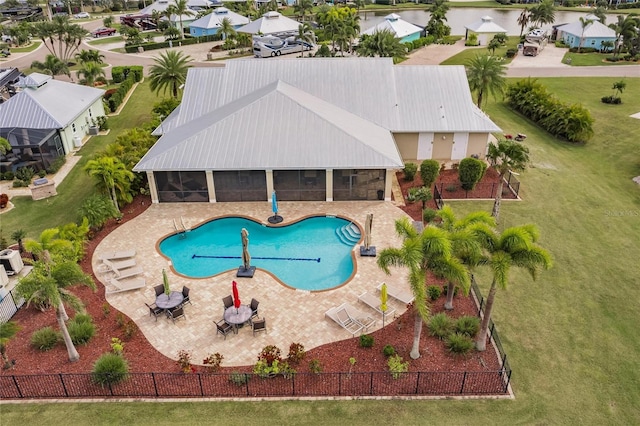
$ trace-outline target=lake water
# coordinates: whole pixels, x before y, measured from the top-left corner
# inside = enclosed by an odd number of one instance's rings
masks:
[[[520,27],[517,22],[521,9],[515,9],[463,8],[453,7],[447,13],[447,24],[452,28],[451,35],[464,35],[466,31],[465,25],[469,25],[487,15],[493,18],[494,22],[507,30],[508,35],[520,35]],[[394,12],[402,17],[402,19],[413,24],[424,27],[428,22],[431,14],[425,11],[426,7],[422,10],[416,10],[400,11]],[[383,20],[390,12],[367,12],[365,21],[363,12],[360,15],[360,20],[361,32],[374,26]],[[589,11],[585,9],[585,13],[569,11],[557,11],[555,14],[555,20],[554,25],[579,21],[579,17],[584,17]],[[607,24],[616,22],[616,14],[607,14]],[[551,31],[552,25],[547,25],[542,27]]]

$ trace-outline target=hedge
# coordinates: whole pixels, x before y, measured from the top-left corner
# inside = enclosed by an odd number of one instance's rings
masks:
[[[571,142],[586,143],[593,135],[592,127],[594,120],[589,111],[581,105],[575,104],[569,105],[562,102],[550,94],[542,84],[533,79],[528,78],[511,85],[507,88],[507,102],[511,107],[537,123],[548,132],[558,137],[563,138]]]
[[[185,38],[181,40],[171,40],[172,45],[178,45],[178,46],[195,44],[214,41],[218,41],[222,39],[222,34],[211,35],[198,37],[191,37]],[[163,42],[158,42],[146,43],[135,45],[125,46],[126,53],[137,53],[140,46],[146,51],[167,48],[170,46],[170,41],[165,41]]]
[[[126,96],[128,92],[134,84],[138,81],[137,78],[138,73],[132,70],[131,71],[126,78],[120,85],[116,91],[108,98],[107,103],[109,108],[111,112],[115,112],[121,104]]]
[[[116,66],[112,68],[112,78],[114,83],[121,83],[132,73],[135,79],[135,82],[141,82],[143,75],[143,66]]]

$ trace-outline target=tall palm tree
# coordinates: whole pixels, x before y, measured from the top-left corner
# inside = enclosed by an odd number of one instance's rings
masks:
[[[78,361],[80,357],[72,341],[66,326],[68,318],[65,308],[65,304],[71,307],[77,312],[83,310],[83,305],[80,299],[69,291],[68,287],[79,284],[87,286],[95,291],[96,287],[90,276],[85,274],[77,263],[73,261],[54,263],[36,262],[32,271],[29,275],[21,279],[15,290],[27,300],[27,307],[34,300],[46,300],[49,305],[55,308],[57,321],[65,344],[67,348],[69,359],[72,363]]]
[[[555,14],[556,8],[554,4],[553,0],[542,0],[539,4],[531,8],[531,13],[530,20],[531,22],[540,26],[547,24],[552,24],[555,20]]]
[[[394,58],[394,63],[406,57],[406,47],[395,36],[389,29],[383,29],[385,30],[375,32],[371,35],[367,37],[363,37],[358,50],[358,55],[361,56],[373,57],[377,56],[384,57],[390,57]]]
[[[181,51],[170,51],[160,54],[160,57],[154,58],[155,65],[150,68],[150,89],[159,93],[161,89],[165,94],[168,88],[175,99],[178,98],[178,92],[181,86],[185,83],[188,67],[188,63],[191,58],[189,55],[185,56]]]
[[[492,215],[497,221],[499,217],[504,178],[509,171],[524,171],[529,163],[529,151],[526,146],[517,142],[505,140],[501,140],[496,144],[489,144],[487,158],[491,161],[492,165],[497,171],[500,177],[492,211]]]
[[[521,29],[520,33],[520,37],[522,37],[524,30],[529,22],[530,22],[531,17],[531,13],[529,9],[525,8],[521,13],[518,18],[517,21],[518,25],[520,25]]]
[[[581,26],[581,35],[578,48],[578,52],[579,54],[584,43],[584,33],[587,27],[593,23],[595,21],[592,19],[587,19],[584,17],[580,17],[579,19]]]
[[[231,21],[228,17],[226,17],[221,20],[220,25],[220,29],[219,27],[218,32],[222,35],[222,39],[225,40],[228,38],[232,38],[236,35],[236,31]]]
[[[497,57],[486,55],[477,55],[476,57],[468,61],[466,65],[467,76],[471,90],[477,93],[477,104],[478,108],[482,108],[482,104],[484,99],[484,95],[488,92],[494,95],[503,93],[506,86],[506,82],[505,78],[506,72],[506,67]]]
[[[474,212],[467,215],[460,219],[456,218],[454,213],[450,206],[446,205],[436,213],[441,220],[439,226],[448,231],[453,244],[453,253],[460,261],[470,269],[476,267],[482,259],[482,249],[481,242],[476,236],[473,230],[477,225],[495,227],[496,223],[494,218],[488,213],[483,211]],[[447,294],[447,299],[444,306],[446,310],[454,310],[453,299],[456,283],[453,281],[448,281]],[[467,294],[471,288],[467,287],[462,289]]]
[[[539,232],[535,225],[524,225],[506,229],[499,235],[494,229],[487,227],[483,228],[477,227],[474,231],[483,239],[486,252],[485,264],[490,268],[492,275],[492,283],[486,301],[484,315],[476,342],[476,347],[478,351],[486,350],[487,333],[497,288],[507,289],[509,273],[513,267],[524,268],[535,280],[540,269],[549,269],[552,265],[551,255],[536,243],[539,237]]]
[[[313,32],[309,23],[304,22],[298,26],[298,32],[295,37],[296,40],[300,42],[301,50],[301,57],[304,57],[304,51],[305,43],[312,44],[315,42],[315,37]]]
[[[298,16],[301,16],[303,23],[305,20],[305,15],[313,10],[313,1],[311,0],[297,0],[295,4],[294,5],[294,12],[298,14]]]
[[[377,263],[386,274],[390,274],[390,266],[403,266],[409,268],[409,284],[415,299],[413,307],[415,313],[414,324],[414,340],[410,355],[413,360],[420,357],[419,347],[423,321],[427,322],[429,314],[426,298],[426,283],[427,271],[434,270],[442,276],[452,281],[459,283],[464,287],[469,285],[469,275],[467,270],[458,259],[452,255],[452,243],[447,232],[437,227],[428,226],[419,234],[414,228],[408,219],[405,217],[396,221],[395,225],[396,233],[404,239],[401,248],[387,248],[381,251]]]
[[[39,70],[51,76],[55,79],[55,76],[63,74],[69,76],[70,76],[69,68],[66,63],[61,60],[56,56],[49,54],[45,57],[45,62],[33,61],[31,67]]]
[[[94,62],[98,64],[103,64],[105,56],[100,53],[100,51],[92,49],[86,50],[83,49],[75,55],[75,59],[81,64],[85,64],[89,62]]]
[[[88,162],[85,168],[89,175],[96,178],[101,186],[103,186],[110,194],[118,215],[121,214],[118,201],[118,195],[123,199],[131,200],[131,195],[129,192],[131,182],[134,178],[134,174],[129,170],[126,167],[121,161],[114,157],[105,156]]]
[[[24,242],[26,250],[34,254],[36,259],[45,263],[51,263],[52,261],[65,260],[77,260],[74,256],[74,245],[69,241],[59,237],[59,230],[56,228],[42,230],[38,240],[29,239]]]
[[[7,355],[6,346],[9,341],[15,336],[20,329],[19,325],[13,321],[9,321],[5,323],[0,323],[0,356],[2,360],[4,369],[12,368],[13,364]]]
[[[487,49],[491,51],[491,56],[495,55],[495,50],[501,47],[502,44],[498,39],[494,38],[492,39],[491,39],[487,45]]]
[[[89,86],[93,86],[96,81],[98,77],[104,77],[105,73],[102,67],[98,63],[94,62],[86,62],[81,69],[77,72],[78,78],[81,78],[85,80],[85,85]]]
[[[172,12],[178,16],[180,27],[180,38],[184,40],[184,30],[182,16],[194,16],[195,14],[188,6],[188,0],[175,0],[175,5],[173,5]]]
[[[623,47],[629,49],[634,38],[639,37],[638,33],[640,26],[640,17],[633,15],[617,15],[617,21],[609,25],[610,28],[614,29],[616,36],[616,43],[614,56],[619,55]]]

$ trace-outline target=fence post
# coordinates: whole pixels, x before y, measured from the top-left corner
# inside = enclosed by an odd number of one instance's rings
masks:
[[[201,394],[201,396],[204,396],[203,387],[201,379],[201,373],[197,373],[198,375],[199,383]]]
[[[509,384],[510,384],[510,379],[512,371],[510,369],[507,373],[507,379],[505,387],[503,392],[507,392]]]
[[[418,394],[419,385],[420,381],[420,378],[421,372],[418,372],[417,379],[416,383],[415,390],[414,394]]]
[[[108,386],[111,396],[113,396],[112,383],[111,378],[112,374],[110,373],[106,373],[107,377]]]
[[[339,385],[338,395],[342,395],[341,390],[342,374],[343,373],[338,373]]]
[[[65,394],[65,397],[69,397],[64,380],[63,374],[61,373],[60,372],[59,376],[61,383],[62,386]]]
[[[295,396],[296,392],[295,391],[295,374],[292,374],[292,379],[291,377],[292,383],[292,396]]]
[[[19,386],[15,375],[12,375],[12,377],[14,384],[15,385],[17,390],[20,397],[20,398],[24,398],[24,397]]]
[[[159,395],[156,381],[155,377],[155,373],[152,372],[151,375],[152,375],[152,379],[154,387],[156,397],[160,396]]]
[[[463,394],[463,392],[465,384],[467,372],[465,371],[463,376],[462,385],[459,393],[462,394]]]
[[[372,372],[370,372],[370,395],[373,395],[373,389],[374,373]]]
[[[249,396],[249,378],[248,373],[244,373],[245,377],[245,381],[246,395]]]

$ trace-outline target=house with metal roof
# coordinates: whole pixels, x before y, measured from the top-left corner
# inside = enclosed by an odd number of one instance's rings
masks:
[[[192,22],[189,27],[191,36],[197,37],[217,34],[222,22],[225,18],[229,20],[234,29],[237,29],[244,25],[248,24],[251,21],[246,17],[229,10],[225,7],[217,7],[213,12],[202,17]]]
[[[472,155],[484,158],[491,133],[501,131],[472,101],[463,66],[394,66],[391,58],[319,58],[264,61],[246,60],[231,61],[221,68],[189,68],[181,105],[169,115],[153,133],[161,137],[135,167],[134,171],[147,173],[153,202],[267,201],[275,189],[280,200],[301,201],[364,200],[390,200],[393,173],[407,162],[434,158],[443,161],[456,161]]]
[[[403,43],[413,41],[418,39],[423,30],[423,28],[403,20],[399,15],[393,13],[386,16],[383,21],[372,27],[360,33],[364,35],[371,35],[377,32],[385,31],[386,30],[390,32]]]
[[[471,34],[476,34],[479,45],[487,45],[492,38],[497,34],[502,33],[506,34],[508,32],[499,25],[494,22],[492,17],[488,16],[483,16],[480,20],[476,21],[471,24],[465,26],[466,29],[465,36],[466,41]]]
[[[5,102],[0,105],[0,135],[8,140],[12,147],[9,158],[3,158],[3,169],[15,171],[19,167],[30,166],[37,170],[48,168],[57,157],[66,155],[82,144],[83,137],[89,133],[89,127],[94,126],[94,120],[105,114],[102,98],[105,90],[56,80],[47,75],[34,73],[20,79],[16,85],[17,93]]]
[[[594,15],[587,15],[586,19],[592,21],[583,28],[582,23],[579,21],[558,26],[555,28],[557,32],[556,38],[563,40],[564,44],[570,47],[586,47],[601,50],[603,49],[602,43],[606,41],[611,41],[615,43],[616,39],[616,31],[599,22],[599,18]]]
[[[241,33],[256,34],[265,34],[288,33],[297,32],[301,23],[290,18],[286,17],[279,13],[274,11],[269,11],[260,18],[245,25],[236,30]]]

